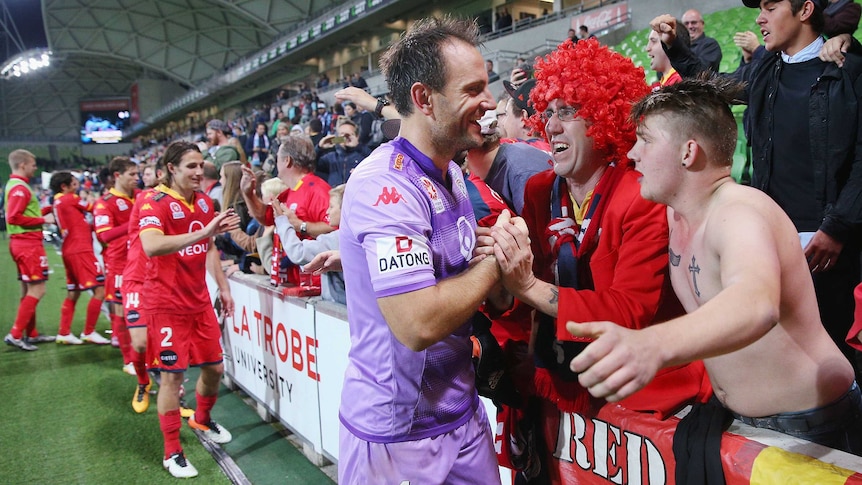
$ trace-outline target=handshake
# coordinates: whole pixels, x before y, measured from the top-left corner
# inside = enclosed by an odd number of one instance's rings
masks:
[[[533,263],[533,257],[528,228],[523,218],[512,215],[508,210],[504,210],[492,227],[477,227],[477,241],[474,253],[473,264],[477,263],[488,257],[493,257],[499,266],[503,279],[503,284],[508,291],[517,296],[531,286],[535,279],[532,269]]]

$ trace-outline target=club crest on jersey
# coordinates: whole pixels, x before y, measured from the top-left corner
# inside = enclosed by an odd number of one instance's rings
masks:
[[[117,203],[116,204],[120,211],[125,211],[129,209],[128,205],[125,200],[121,199],[117,199]]]
[[[440,199],[439,194],[436,187],[433,182],[429,179],[425,177],[421,177],[420,181],[426,193],[431,201],[433,206],[436,213],[441,213],[445,211],[445,207],[442,200]]]
[[[396,170],[401,171],[403,170],[403,163],[404,159],[404,155],[399,153],[396,157],[394,162],[392,167]]]
[[[140,313],[135,310],[131,310],[127,313],[126,318],[129,323],[136,323],[140,318]]]
[[[205,214],[209,212],[209,208],[204,199],[199,199],[197,203],[197,204]]]
[[[376,239],[376,243],[379,274],[384,274],[405,272],[432,266],[430,251],[427,245],[424,241],[405,235],[387,236]]]
[[[461,193],[462,194],[466,196],[467,194],[467,190],[464,182],[462,177],[458,177],[454,179],[455,184],[458,188]]]
[[[185,215],[180,205],[176,202],[171,202],[169,205],[172,215],[173,219],[184,219]]]

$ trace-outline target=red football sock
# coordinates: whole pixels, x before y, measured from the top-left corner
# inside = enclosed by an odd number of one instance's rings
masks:
[[[182,419],[178,409],[168,411],[164,414],[159,414],[160,427],[163,435],[165,455],[165,460],[174,454],[182,451],[182,446],[180,442],[180,432],[182,424]]]
[[[132,359],[138,380],[138,385],[148,385],[150,381],[150,378],[147,372],[145,362],[145,353],[141,353],[131,348],[129,352]]]
[[[197,423],[205,424],[211,420],[210,412],[216,402],[218,395],[214,394],[210,396],[202,396],[196,390],[196,408],[194,418]]]
[[[35,312],[39,299],[28,295],[23,298],[20,303],[16,319],[10,332],[13,338],[19,339],[23,336],[25,331],[28,330],[28,326],[31,320],[35,319]]]
[[[103,300],[92,298],[91,299],[88,304],[87,308],[85,325],[83,334],[88,335],[96,330],[95,329],[100,313]]]
[[[119,341],[120,349],[125,364],[133,361],[131,354],[131,338],[125,323],[125,319],[121,316],[115,315],[111,315],[112,327],[116,333]]]
[[[39,333],[36,328],[36,311],[35,307],[33,313],[27,325],[26,333],[29,337],[33,338],[38,337]]]
[[[61,308],[60,325],[58,335],[66,336],[70,334],[72,322],[76,305],[76,301],[69,298],[65,298]]]

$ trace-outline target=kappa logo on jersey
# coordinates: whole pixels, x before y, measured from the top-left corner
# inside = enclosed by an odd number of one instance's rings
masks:
[[[151,210],[152,208],[151,204],[147,203],[145,203],[141,208],[141,210]]]
[[[431,180],[425,177],[421,177],[420,181],[431,201],[435,211],[437,214],[444,212],[445,208],[443,202],[440,198],[437,189],[434,184]]]
[[[205,214],[209,212],[209,208],[204,199],[199,199],[197,203],[197,204]]]
[[[431,257],[429,248],[424,241],[407,236],[387,236],[376,239],[378,266],[379,274],[408,271],[431,266]]]
[[[162,364],[169,367],[174,365],[178,362],[178,357],[176,353],[169,350],[165,350],[160,353],[159,358]]]
[[[103,226],[109,224],[109,220],[110,220],[108,215],[98,215],[96,216],[95,217],[94,222],[96,226]]]
[[[172,213],[173,220],[174,219],[180,219],[185,218],[185,214],[180,206],[177,202],[171,202],[169,206]]]
[[[181,257],[206,254],[208,247],[208,239],[206,239],[201,242],[195,243],[179,250],[179,254]],[[198,230],[203,229],[205,225],[200,221],[192,221],[189,226],[188,234]]]
[[[377,201],[373,205],[374,207],[378,206],[381,202],[385,205],[396,204],[404,200],[403,196],[399,193],[397,191],[395,187],[384,187],[381,194],[378,196]]]
[[[392,167],[396,170],[401,171],[403,170],[403,163],[404,159],[404,155],[399,153],[396,157],[394,162]]]
[[[139,224],[139,228],[142,228],[146,226],[152,226],[161,227],[162,225],[159,218],[155,216],[147,216],[140,219]]]
[[[116,204],[120,211],[125,211],[129,209],[128,205],[124,199],[117,199],[117,203]]]

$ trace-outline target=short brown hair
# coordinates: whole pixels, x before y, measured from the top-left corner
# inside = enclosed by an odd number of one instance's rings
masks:
[[[743,92],[743,85],[731,79],[705,73],[696,79],[686,79],[676,84],[664,87],[646,96],[633,106],[631,118],[639,126],[647,116],[665,115],[673,126],[667,128],[670,132],[686,138],[697,137],[713,148],[712,162],[722,165],[732,165],[737,141],[737,122],[729,106]]]

